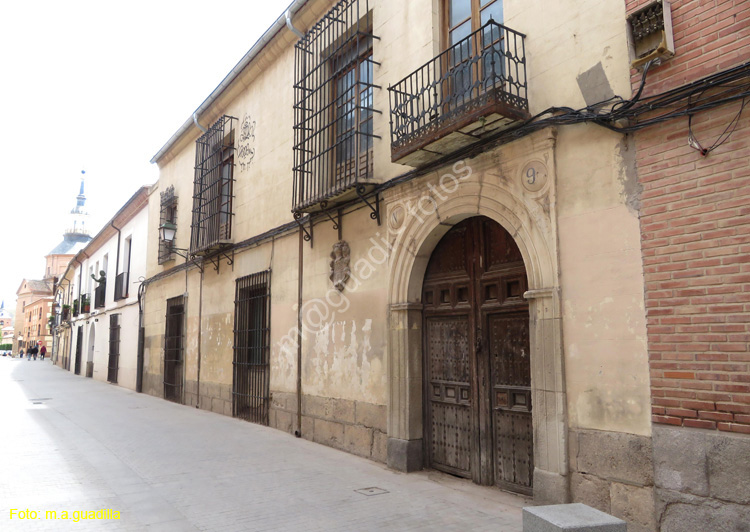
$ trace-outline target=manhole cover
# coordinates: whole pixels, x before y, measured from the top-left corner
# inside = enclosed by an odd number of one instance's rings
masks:
[[[388,491],[377,487],[370,487],[366,488],[363,488],[355,490],[354,491],[363,495],[367,496],[371,496],[389,493]]]

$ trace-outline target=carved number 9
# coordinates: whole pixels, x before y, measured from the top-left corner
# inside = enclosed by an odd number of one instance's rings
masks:
[[[529,167],[526,173],[527,181],[528,185],[532,185],[535,183],[536,179],[536,171],[534,167]]]

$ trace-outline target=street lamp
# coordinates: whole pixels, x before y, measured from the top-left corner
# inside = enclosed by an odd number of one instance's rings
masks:
[[[173,246],[177,228],[174,223],[167,221],[159,225],[159,236],[162,241],[169,245],[169,249],[187,260],[188,260],[187,249],[179,248]]]
[[[167,243],[173,243],[175,237],[176,231],[176,225],[171,222],[167,221],[159,226],[159,232],[161,240]]]

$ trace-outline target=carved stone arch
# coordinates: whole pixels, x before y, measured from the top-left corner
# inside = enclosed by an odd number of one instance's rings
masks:
[[[456,192],[449,194],[438,188],[445,173],[439,172],[418,179],[403,188],[391,191],[385,197],[391,253],[389,263],[389,311],[390,327],[388,350],[388,465],[394,469],[410,471],[422,468],[422,317],[421,290],[427,264],[438,242],[456,224],[469,217],[485,216],[497,222],[512,235],[523,257],[527,273],[529,290],[525,294],[530,306],[530,325],[534,442],[534,499],[540,502],[568,502],[567,428],[557,246],[554,180],[554,131],[547,130],[470,160],[471,175],[462,174]],[[547,182],[542,190],[531,194],[518,183],[519,171],[532,159],[544,162]],[[497,159],[506,161],[498,166]]]

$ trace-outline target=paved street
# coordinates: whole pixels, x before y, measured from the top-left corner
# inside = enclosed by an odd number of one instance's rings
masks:
[[[431,471],[405,475],[388,470],[385,466],[285,434],[279,431],[179,405],[65,372],[47,362],[0,358],[0,530],[127,530],[190,531],[194,530],[251,531],[272,530],[319,531],[402,530],[521,531],[521,507],[530,503],[525,499]],[[120,520],[73,520],[75,513],[105,509],[119,512]],[[20,519],[19,512],[27,510],[26,517],[37,511],[37,519]],[[56,511],[58,521],[46,517],[47,511]],[[59,519],[67,510],[69,520]]]

